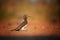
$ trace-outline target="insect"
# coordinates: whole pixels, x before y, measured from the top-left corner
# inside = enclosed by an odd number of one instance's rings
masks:
[[[27,21],[27,16],[25,14],[23,17],[24,21],[19,25],[17,25],[19,26],[15,29],[11,31],[18,31],[22,29],[28,22]]]

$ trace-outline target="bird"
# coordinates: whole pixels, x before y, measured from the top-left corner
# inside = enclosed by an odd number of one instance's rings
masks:
[[[23,18],[24,21],[19,25],[17,25],[19,26],[15,29],[11,31],[18,31],[22,29],[28,22],[27,21],[27,15],[24,15]]]

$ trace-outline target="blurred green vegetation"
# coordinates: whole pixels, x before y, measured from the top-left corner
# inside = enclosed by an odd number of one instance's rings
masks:
[[[60,13],[58,12],[60,12],[59,8],[57,9],[53,10],[55,9],[48,9],[47,12],[46,19],[50,21],[50,20],[55,19],[57,20],[58,19],[59,21],[60,17]]]
[[[1,0],[3,1],[0,0],[0,20],[4,19],[8,18],[6,19],[12,18],[16,15],[12,12],[9,13],[5,10],[7,9],[2,9],[2,8],[5,3],[2,3],[5,1]]]
[[[38,9],[37,7],[36,12],[39,16],[41,13],[41,9]]]
[[[13,18],[15,15],[14,13],[7,13],[4,11],[1,12],[0,10],[0,20],[5,19]]]

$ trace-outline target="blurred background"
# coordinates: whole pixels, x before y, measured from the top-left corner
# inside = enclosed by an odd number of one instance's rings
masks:
[[[60,36],[60,16],[59,9],[60,11],[59,7],[60,9],[59,5],[60,6],[59,4],[59,0],[0,0],[0,36],[49,36],[54,35],[58,36],[56,35]],[[27,15],[28,17],[27,22],[28,20],[28,24],[27,24],[25,29],[27,30],[21,31],[12,31],[10,30],[14,29],[23,22],[23,17],[22,19],[23,15]]]

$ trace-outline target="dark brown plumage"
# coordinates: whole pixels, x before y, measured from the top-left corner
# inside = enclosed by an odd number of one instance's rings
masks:
[[[18,31],[27,24],[27,16],[25,14],[23,17],[24,21],[15,29],[11,31]]]

